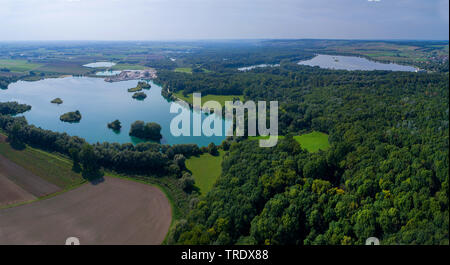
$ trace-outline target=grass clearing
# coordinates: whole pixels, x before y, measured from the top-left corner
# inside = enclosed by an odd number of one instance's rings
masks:
[[[244,97],[241,95],[205,95],[207,96],[202,96],[202,104],[206,102],[211,100],[219,102],[224,108],[225,105],[225,101],[233,101],[234,98],[239,98],[240,101],[244,101]],[[178,98],[187,102],[191,104],[193,103],[193,95],[191,94],[187,95],[189,96],[184,96],[182,92],[183,91],[180,91],[173,94]]]
[[[72,163],[69,159],[27,146],[24,150],[15,150],[7,142],[0,142],[0,153],[7,158],[18,165],[26,169],[45,180],[63,189],[67,189],[81,184],[85,182],[81,175],[72,171]]]
[[[294,136],[293,138],[300,144],[302,148],[306,149],[308,152],[313,153],[317,152],[320,150],[327,150],[330,146],[328,139],[329,136],[327,134],[320,132],[315,131],[313,132],[301,135]],[[267,136],[252,136],[248,138],[251,140],[267,139],[269,137]],[[281,135],[280,134],[279,139],[283,139],[285,137]]]
[[[203,195],[210,191],[219,176],[220,176],[222,169],[221,165],[225,151],[219,150],[219,156],[213,156],[208,153],[203,154],[197,157],[192,157],[186,160],[186,167],[191,171],[193,176],[195,180],[195,184],[200,190]]]
[[[299,142],[302,147],[312,153],[317,152],[320,150],[327,150],[330,146],[328,139],[329,136],[327,134],[320,132],[315,131],[310,133],[297,136],[294,136],[294,139],[298,142]]]
[[[32,70],[42,66],[39,64],[29,62],[26,60],[20,60],[4,59],[0,59],[0,68],[6,68],[13,72],[24,72]]]
[[[177,68],[173,71],[178,72],[187,73],[192,74],[192,68],[188,67],[183,67],[185,68]]]

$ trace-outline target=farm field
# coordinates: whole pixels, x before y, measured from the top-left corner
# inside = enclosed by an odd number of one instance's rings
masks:
[[[62,194],[47,199],[16,207],[0,210],[0,227],[2,227],[2,235],[0,239],[0,244],[50,244],[63,245],[68,237],[77,237],[82,245],[91,244],[162,244],[171,223],[172,217],[170,203],[162,191],[153,186],[136,182],[113,177],[105,177],[104,181],[96,184],[86,184]]]
[[[13,205],[18,204],[36,199],[36,197],[15,183],[6,176],[1,168],[0,169],[0,208],[5,207],[9,205]]]
[[[221,165],[225,151],[220,150],[218,156],[213,156],[208,153],[203,154],[197,157],[192,157],[186,160],[186,167],[191,171],[193,176],[195,180],[195,184],[200,190],[203,195],[207,193],[213,186],[217,179],[221,173]]]
[[[66,189],[80,184],[84,181],[81,175],[72,171],[72,162],[68,159],[39,150],[28,146],[23,150],[14,150],[9,144],[5,142],[5,136],[0,134],[0,155],[4,157],[26,170],[61,189]]]
[[[40,64],[32,63],[29,62],[25,60],[4,59],[0,59],[0,69],[4,68],[8,69],[13,72],[24,72],[28,71],[33,70],[41,66]]]
[[[10,207],[16,205],[32,201],[76,187],[86,181],[78,174],[72,171],[72,166],[71,162],[64,158],[42,151],[28,147],[23,150],[15,150],[9,144],[5,142],[5,136],[0,133],[0,208]]]
[[[72,75],[72,74],[79,75],[87,74],[89,72],[93,70],[82,66],[83,62],[59,61],[51,61],[36,69],[36,71],[51,73],[65,74]]]

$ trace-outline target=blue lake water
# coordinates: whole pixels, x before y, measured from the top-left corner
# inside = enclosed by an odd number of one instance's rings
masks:
[[[382,63],[369,60],[365,58],[352,56],[323,55],[320,54],[315,57],[309,60],[301,61],[297,64],[303,65],[318,66],[322,68],[342,70],[379,70],[400,71],[415,72],[417,68],[410,66],[401,65],[393,63]]]
[[[20,81],[10,84],[7,90],[0,90],[0,102],[14,101],[31,105],[33,110],[22,114],[27,118],[28,122],[44,129],[66,133],[84,138],[91,143],[100,142],[137,143],[143,141],[128,135],[131,124],[138,119],[147,122],[156,122],[161,125],[163,138],[160,143],[169,144],[194,143],[200,146],[206,146],[212,142],[219,144],[224,140],[226,136],[192,136],[192,127],[190,136],[173,136],[170,131],[170,121],[178,114],[170,112],[170,106],[177,103],[166,100],[161,94],[161,87],[151,82],[151,90],[142,90],[148,95],[144,101],[135,100],[127,90],[137,85],[138,80],[108,83],[101,78],[87,77],[67,77],[63,78],[46,79],[32,82]],[[78,109],[82,115],[82,120],[78,123],[66,123],[59,120],[61,114]],[[106,127],[108,123],[113,121],[118,118],[122,124],[122,129],[120,133],[116,133]],[[63,104],[57,105],[49,102],[56,97],[63,99]],[[202,121],[207,115],[202,111]],[[225,123],[222,119],[222,127],[225,131]],[[189,110],[191,118],[193,110]]]
[[[101,71],[94,73],[98,76],[112,76],[120,74],[123,71],[118,71],[109,70],[105,71]]]
[[[238,68],[239,71],[248,71],[258,68],[273,67],[277,67],[281,65],[279,64],[258,64],[260,65],[255,65],[243,67]]]

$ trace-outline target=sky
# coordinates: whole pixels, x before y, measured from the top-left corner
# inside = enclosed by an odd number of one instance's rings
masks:
[[[362,39],[416,39],[449,40],[449,0],[0,0],[0,41],[11,40],[182,40],[205,39],[266,39],[289,38]]]

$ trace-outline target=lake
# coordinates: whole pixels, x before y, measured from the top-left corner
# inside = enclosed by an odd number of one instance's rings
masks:
[[[120,71],[116,70],[118,71],[108,70],[106,71],[101,71],[94,73],[98,76],[112,76],[120,74],[123,71]]]
[[[255,65],[243,67],[238,68],[239,71],[249,71],[254,69],[256,68],[273,67],[277,67],[281,65],[279,64],[258,64],[260,65]]]
[[[101,78],[89,77],[67,77],[63,78],[56,78],[30,82],[26,81],[20,81],[10,84],[6,90],[0,90],[0,102],[15,101],[33,106],[32,110],[23,114],[27,118],[28,122],[44,129],[60,132],[65,132],[70,135],[84,138],[91,143],[101,142],[136,143],[143,141],[128,135],[131,124],[138,119],[147,122],[156,122],[161,125],[163,138],[160,143],[167,144],[175,144],[194,143],[200,146],[206,146],[212,142],[219,144],[224,140],[226,136],[185,136],[175,137],[170,132],[170,121],[178,114],[169,112],[171,103],[161,95],[161,87],[151,82],[151,90],[142,90],[147,94],[147,98],[142,101],[132,99],[132,93],[127,92],[128,88],[136,87],[138,80],[108,83]],[[61,114],[79,109],[83,117],[79,123],[66,123],[59,120]],[[108,123],[113,121],[118,118],[122,124],[122,129],[120,133],[116,133],[106,127]],[[56,97],[63,99],[63,104],[59,105],[50,103]],[[202,112],[202,120],[208,116]],[[222,128],[225,128],[225,123],[222,119]],[[189,110],[191,114],[192,120],[192,110]]]
[[[410,66],[401,65],[393,63],[382,63],[369,60],[365,58],[352,56],[348,56],[326,55],[318,54],[317,56],[309,60],[301,61],[297,64],[303,65],[314,66],[318,66],[322,68],[344,70],[378,70],[401,71],[413,72],[417,71],[417,68]]]
[[[110,62],[94,62],[96,63],[91,63],[83,65],[83,66],[93,68],[107,67],[111,67],[115,65],[116,65],[116,63]]]

